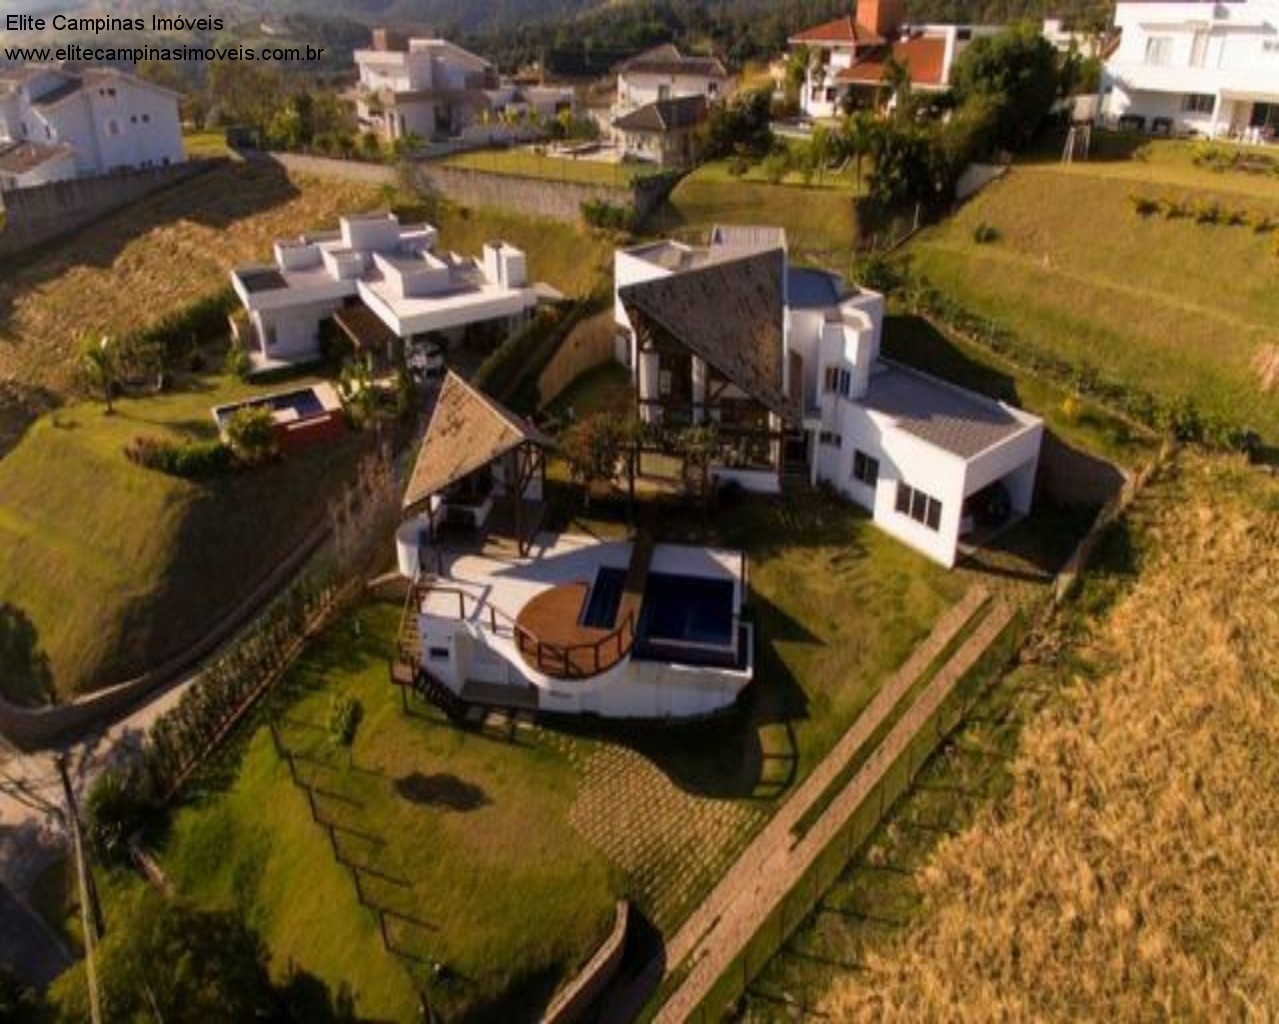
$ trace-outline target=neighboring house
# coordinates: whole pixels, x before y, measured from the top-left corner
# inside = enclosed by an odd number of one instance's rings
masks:
[[[1063,19],[1056,17],[1048,17],[1043,20],[1042,36],[1062,55],[1074,52],[1086,57],[1096,57],[1101,54],[1105,39],[1102,33],[1070,27]]]
[[[450,342],[459,340],[468,328],[483,328],[502,338],[523,323],[538,301],[538,290],[529,284],[525,253],[503,242],[486,243],[480,261],[435,250],[439,232],[429,225],[401,226],[393,214],[342,217],[339,230],[276,242],[274,263],[238,268],[231,273],[233,287],[244,306],[245,315],[232,321],[238,339],[245,348],[255,372],[318,360],[321,355],[321,326],[330,319],[360,348],[382,359],[392,356],[398,346],[434,362]]]
[[[99,175],[122,169],[140,169],[179,163],[185,159],[176,93],[116,69],[96,68],[72,72],[61,67],[33,65],[0,73],[0,187],[20,187],[81,176]]]
[[[884,73],[890,57],[909,71],[913,90],[935,93],[949,88],[952,70],[959,55],[975,37],[997,33],[999,27],[989,26],[928,24],[909,27],[904,21],[905,0],[858,0],[855,13],[798,33],[789,40],[792,47],[805,46],[811,57],[801,100],[802,111],[811,118],[829,118],[841,116],[849,107],[875,108],[890,100],[884,85]]]
[[[500,87],[497,72],[487,60],[443,39],[408,39],[383,29],[374,30],[373,47],[353,53],[359,75],[356,97],[357,120],[363,129],[373,131],[388,142],[408,136],[431,140],[455,136],[471,124],[478,122],[491,106],[489,92]]]
[[[1279,0],[1169,0],[1165,2],[1119,2],[1114,20],[1121,34],[1118,47],[1106,61],[1102,84],[1102,114],[1105,119],[1137,118],[1144,127],[1253,141],[1269,141],[1279,132]]]
[[[740,553],[651,542],[646,536],[630,542],[540,532],[547,451],[552,443],[534,427],[450,372],[444,382],[403,500],[404,520],[396,536],[399,569],[413,583],[391,680],[416,690],[460,717],[477,705],[620,719],[696,718],[731,709],[753,676],[753,631],[741,614],[746,594],[745,561]]]
[[[489,108],[493,117],[533,117],[545,123],[555,119],[565,112],[576,115],[579,108],[575,90],[570,86],[550,86],[505,82],[497,89],[489,92]]]
[[[676,98],[657,100],[632,110],[613,121],[614,137],[625,158],[659,164],[664,167],[683,168],[691,166],[697,160],[700,129],[709,118],[709,107],[704,96],[693,95]]]
[[[615,318],[619,329],[617,357],[632,370],[641,421],[675,428],[708,423],[717,427],[710,476],[757,492],[777,493],[796,482],[828,484],[869,510],[881,528],[944,565],[954,565],[964,539],[1031,510],[1043,424],[1033,416],[883,359],[879,354],[884,301],[877,293],[851,288],[835,275],[789,266],[784,232],[778,229],[717,228],[705,248],[665,240],[617,252],[615,259]]]
[[[716,57],[685,56],[674,45],[666,44],[644,52],[626,62],[619,68],[617,78],[617,95],[614,111],[614,120],[631,111],[657,102],[687,97],[701,97],[709,103],[724,99],[731,93],[731,79],[723,63]]]

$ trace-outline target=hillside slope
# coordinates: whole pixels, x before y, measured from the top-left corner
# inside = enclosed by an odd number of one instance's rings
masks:
[[[1234,461],[1185,455],[1137,506],[1125,529],[1110,544],[1112,570],[1133,576],[1107,614],[1091,629],[1079,658],[1055,669],[1059,697],[1025,729],[1010,791],[960,834],[944,842],[921,876],[922,908],[909,930],[866,956],[863,971],[842,975],[825,1007],[835,1019],[1264,1019],[1279,1007],[1279,935],[1273,915],[1279,896],[1279,674],[1272,654],[1279,643],[1279,483]]]

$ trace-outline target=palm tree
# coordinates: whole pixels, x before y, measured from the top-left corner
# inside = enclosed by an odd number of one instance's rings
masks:
[[[860,110],[845,118],[843,126],[844,143],[848,152],[852,155],[855,161],[855,168],[858,192],[862,185],[863,160],[865,156],[872,152],[878,125],[874,117],[869,111]]]
[[[104,335],[96,340],[89,336],[83,340],[80,367],[89,388],[99,392],[105,405],[105,412],[109,415],[113,413],[113,400],[119,381],[119,366],[115,350],[108,336]]]

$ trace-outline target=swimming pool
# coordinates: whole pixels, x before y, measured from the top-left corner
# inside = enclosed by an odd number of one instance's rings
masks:
[[[315,387],[307,387],[291,391],[279,393],[222,406],[214,410],[214,415],[220,427],[224,428],[235,413],[244,408],[268,408],[283,421],[294,422],[317,418],[329,412]]]

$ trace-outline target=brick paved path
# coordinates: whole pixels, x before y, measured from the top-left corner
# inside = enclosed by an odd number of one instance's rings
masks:
[[[789,826],[826,789],[804,785],[756,840],[670,944],[666,963],[668,972],[678,968],[687,955],[692,957],[692,968],[655,1019],[659,1022],[681,1022],[687,1019],[725,971],[743,951],[762,923],[796,884],[876,786],[932,714],[1009,623],[1015,612],[1000,601],[945,665],[841,793],[800,841],[793,844]],[[939,622],[933,633],[884,690],[896,689],[898,700],[986,600],[986,593],[974,590]],[[860,745],[846,742],[875,711],[882,722],[892,708],[885,698],[886,706],[868,708],[810,779],[832,780]],[[861,743],[873,733],[874,725],[863,731]],[[904,684],[901,677],[909,669],[915,669]],[[797,815],[791,805],[802,805]]]

